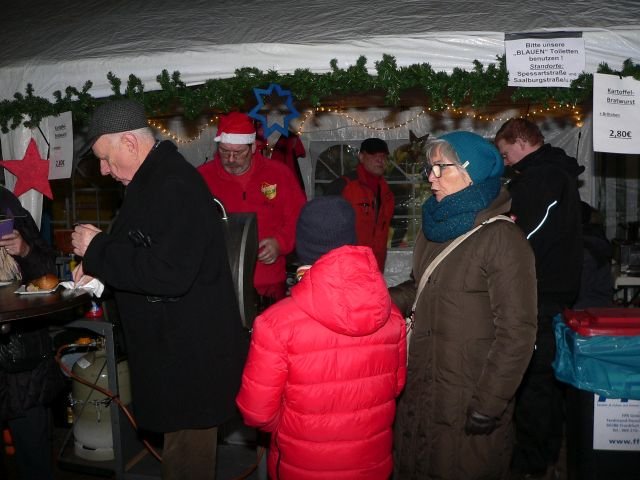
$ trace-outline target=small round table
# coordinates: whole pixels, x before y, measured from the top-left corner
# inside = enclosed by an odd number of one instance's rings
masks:
[[[49,293],[24,295],[16,294],[15,291],[20,287],[20,283],[15,282],[0,286],[0,323],[4,323],[27,318],[50,314],[71,309],[88,304],[91,299],[90,293],[83,289],[74,290],[66,289],[60,286],[53,292]]]

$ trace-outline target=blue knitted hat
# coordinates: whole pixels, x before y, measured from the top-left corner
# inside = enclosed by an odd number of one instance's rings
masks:
[[[504,168],[503,158],[495,146],[490,142],[481,136],[471,132],[463,131],[459,131],[441,135],[439,138],[448,142],[454,149],[463,165],[468,162],[465,168],[474,183],[480,183],[484,181],[488,178],[498,178],[503,174]]]

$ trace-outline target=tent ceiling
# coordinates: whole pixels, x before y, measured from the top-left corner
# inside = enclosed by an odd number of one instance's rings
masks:
[[[425,1],[421,0],[389,1],[326,0],[321,2],[223,0],[214,2],[202,0],[180,2],[165,0],[146,2],[126,0],[70,0],[63,2],[34,1],[5,3],[0,20],[2,47],[0,58],[0,99],[12,98],[14,92],[24,92],[27,83],[33,83],[37,95],[46,96],[69,85],[80,89],[86,80],[93,81],[92,96],[103,96],[111,93],[106,75],[110,70],[122,79],[133,73],[144,81],[146,90],[156,88],[155,78],[162,69],[179,70],[186,84],[197,84],[207,79],[233,76],[235,69],[246,66],[286,73],[301,67],[320,72],[329,70],[330,59],[337,58],[341,68],[353,64],[361,54],[367,57],[369,68],[386,53],[396,56],[399,66],[427,62],[437,70],[451,71],[455,67],[470,69],[475,58],[485,64],[495,62],[495,56],[503,52],[503,32],[543,30],[584,30],[587,55],[587,71],[594,71],[602,60],[617,68],[625,58],[640,59],[640,15],[636,0],[576,0],[570,3],[551,0],[528,2],[471,0]]]

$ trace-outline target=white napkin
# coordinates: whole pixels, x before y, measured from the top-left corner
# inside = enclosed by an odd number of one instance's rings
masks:
[[[93,294],[94,297],[100,298],[104,290],[104,284],[94,277],[93,279],[85,284],[80,285],[76,287],[75,282],[71,281],[60,282],[61,286],[68,289],[73,289],[77,288],[86,290]]]

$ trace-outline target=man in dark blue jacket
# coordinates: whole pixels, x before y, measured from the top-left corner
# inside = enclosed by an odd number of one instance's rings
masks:
[[[545,143],[539,128],[529,120],[517,118],[506,122],[496,134],[495,143],[504,159],[505,165],[512,167],[514,174],[508,188],[512,198],[512,213],[532,246],[535,255],[538,292],[538,328],[535,351],[518,393],[515,413],[516,439],[511,468],[516,472],[532,475],[544,475],[548,468],[557,461],[562,437],[563,411],[563,396],[560,384],[555,379],[551,364],[555,356],[555,340],[552,328],[552,318],[573,304],[580,286],[582,259],[581,208],[578,190],[578,177],[585,169],[562,150]]]

